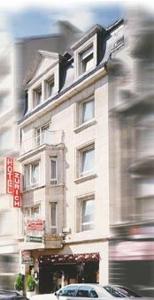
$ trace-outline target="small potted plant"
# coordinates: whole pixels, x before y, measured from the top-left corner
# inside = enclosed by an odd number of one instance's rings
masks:
[[[36,283],[35,278],[31,275],[29,274],[27,277],[26,282],[27,296],[29,298],[33,295],[35,294]]]
[[[23,294],[24,286],[24,281],[23,276],[20,272],[17,276],[15,281],[15,285],[14,285],[16,290],[22,295]]]

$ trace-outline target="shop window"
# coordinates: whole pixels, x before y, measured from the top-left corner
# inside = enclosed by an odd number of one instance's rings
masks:
[[[39,184],[39,162],[37,161],[38,162],[31,163],[27,165],[24,166],[24,187],[26,188],[36,186]]]
[[[34,108],[40,104],[42,100],[42,87],[40,84],[38,87],[33,90],[33,108]]]
[[[50,203],[51,215],[51,232],[52,234],[56,234],[57,232],[57,204],[56,202],[52,202]]]

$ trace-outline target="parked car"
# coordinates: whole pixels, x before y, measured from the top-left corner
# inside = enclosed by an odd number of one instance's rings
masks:
[[[0,300],[28,300],[27,298],[21,295],[16,291],[8,290],[0,290]]]
[[[89,298],[93,299],[96,298],[99,300],[117,298],[133,298],[140,297],[138,294],[132,291],[125,287],[120,286],[110,285],[103,286],[99,284],[70,284],[58,290],[57,292],[49,294],[40,295],[36,295],[31,297],[31,300],[60,300],[85,300],[85,298]]]

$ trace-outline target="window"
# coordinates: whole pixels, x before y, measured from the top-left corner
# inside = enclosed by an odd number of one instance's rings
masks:
[[[65,287],[60,290],[57,292],[58,296],[64,296],[75,297],[76,295],[77,290],[77,286],[73,286],[73,285],[69,287]]]
[[[98,298],[98,296],[95,290],[93,289],[91,289],[89,293],[90,293],[90,298]]]
[[[81,289],[80,287],[77,293],[77,297],[89,297],[89,289],[85,287],[81,287]]]
[[[53,184],[57,184],[57,157],[52,157],[51,160],[51,183]]]
[[[54,78],[53,77],[49,78],[49,79],[45,81],[45,99],[46,99],[52,96],[54,91]]]
[[[25,220],[32,219],[38,219],[40,215],[40,206],[38,205],[34,207],[29,207],[24,209],[24,218]]]
[[[82,124],[89,121],[94,118],[94,99],[90,99],[92,100],[85,101],[81,103],[80,110],[80,124]]]
[[[78,289],[76,297],[83,297],[94,298],[98,298],[98,296],[95,290],[93,289],[90,288],[92,287],[81,286],[83,287],[79,287],[79,289]]]
[[[140,297],[139,295],[132,291],[126,288],[118,286],[116,287],[117,286],[112,287],[114,286],[105,286],[104,288],[108,293],[114,297],[123,298]]]
[[[39,128],[36,128],[35,131],[35,142],[37,146],[44,144],[49,142],[50,136],[49,128],[49,124],[45,124],[45,125]]]
[[[36,219],[34,220],[36,220],[40,218],[40,205],[36,205],[38,206],[31,207],[27,207],[23,209],[23,217],[24,215],[23,222],[23,229],[22,227],[23,232],[26,231],[26,227],[25,227],[27,223],[27,221],[32,220]],[[26,232],[25,233],[26,235]]]
[[[81,201],[81,231],[83,231],[90,230],[94,228],[94,199],[87,199],[89,200],[85,200]]]
[[[39,216],[40,212],[40,207],[38,206],[34,207],[32,207],[31,210],[31,216],[32,218],[36,218],[36,220]]]
[[[94,65],[94,58],[93,47],[91,44],[91,46],[79,54],[80,64],[80,74],[82,74],[90,70]]]
[[[39,86],[35,89],[33,91],[33,106],[34,108],[40,104],[42,99],[42,86],[41,85]]]
[[[80,174],[78,175],[83,176],[88,175],[88,173],[90,173],[94,172],[94,156],[95,154],[94,145],[92,145],[90,146],[80,150]]]
[[[32,186],[34,186],[38,185],[39,181],[39,162],[35,162],[27,165],[25,165],[24,176],[24,184],[25,188]]]
[[[52,234],[56,234],[57,232],[57,203],[55,202],[51,202],[50,206],[51,204],[51,232]]]

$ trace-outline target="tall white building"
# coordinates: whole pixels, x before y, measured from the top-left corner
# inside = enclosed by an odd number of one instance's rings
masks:
[[[28,97],[28,105],[26,113],[19,123],[21,135],[21,147],[18,160],[21,166],[21,171],[24,177],[23,205],[22,210],[25,227],[23,229],[23,240],[20,244],[22,259],[28,273],[32,267],[39,277],[39,292],[44,293],[55,289],[64,284],[76,282],[99,282],[107,285],[108,278],[109,200],[109,117],[108,76],[106,70],[106,63],[112,51],[119,47],[123,47],[123,22],[119,21],[108,29],[95,25],[76,42],[65,55],[44,51],[40,51],[41,59],[26,86]]]

